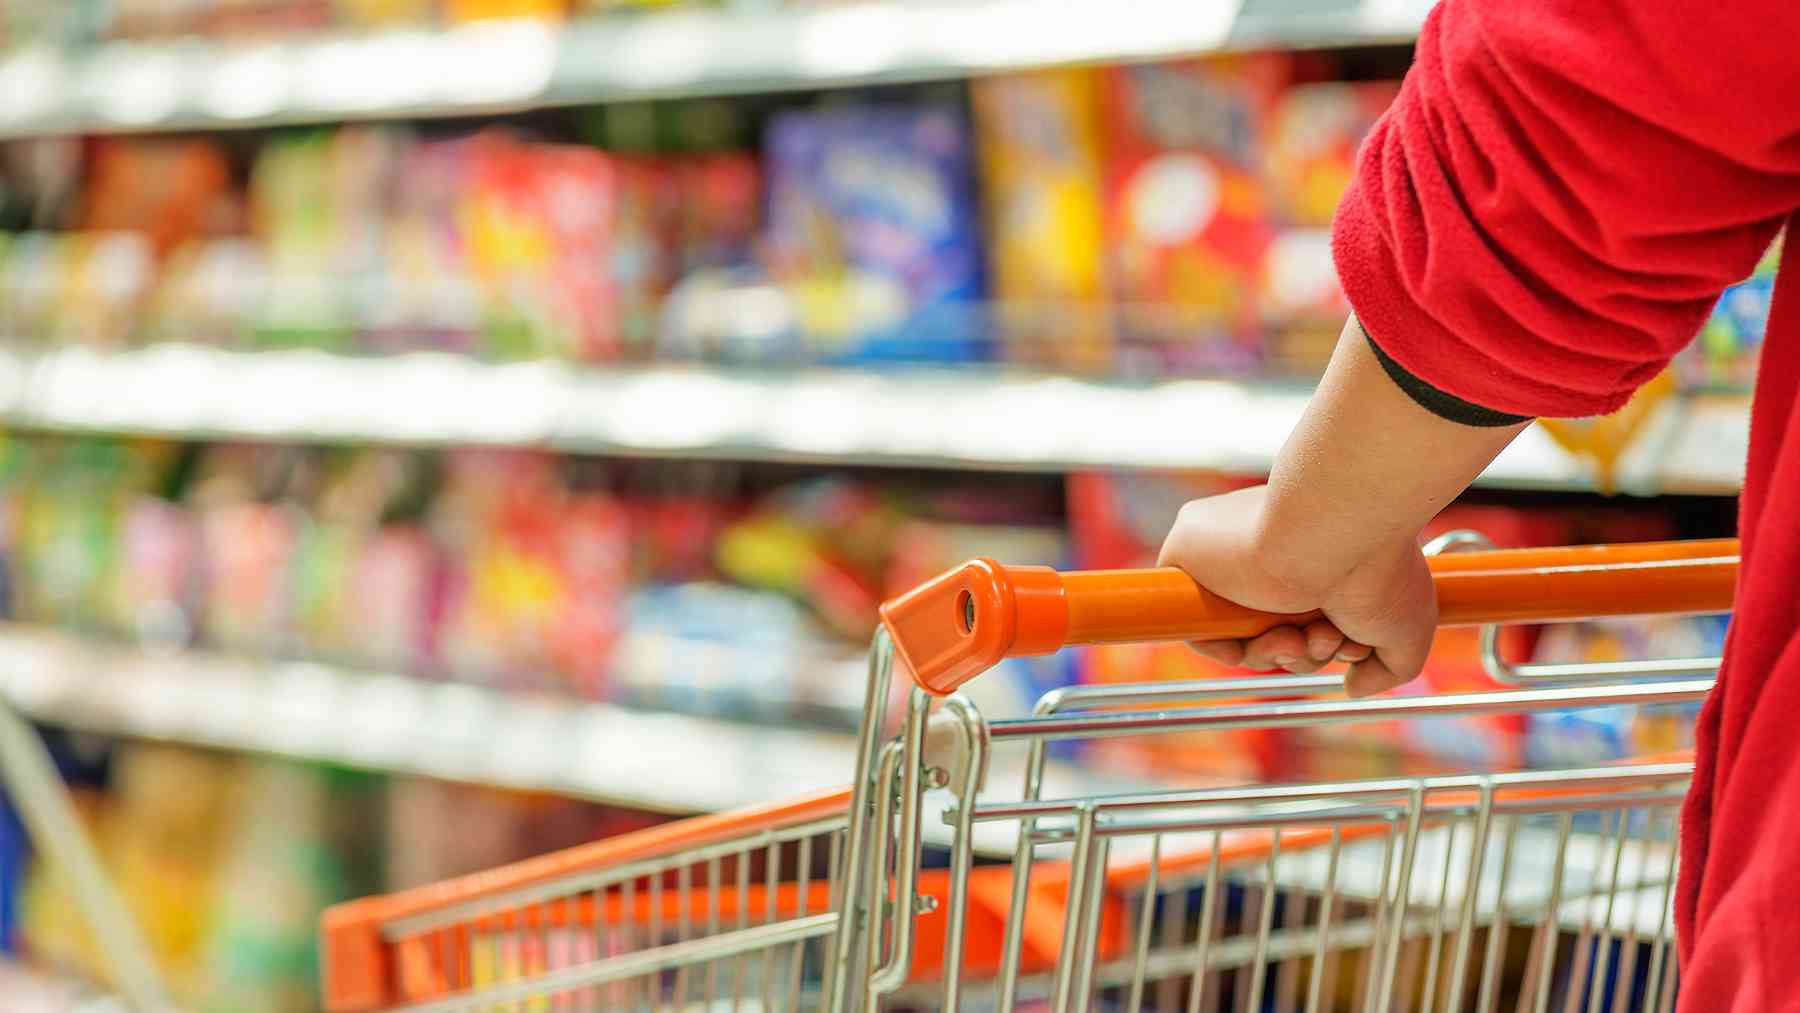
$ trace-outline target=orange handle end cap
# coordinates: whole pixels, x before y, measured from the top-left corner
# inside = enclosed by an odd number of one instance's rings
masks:
[[[938,695],[948,694],[1013,653],[1049,653],[1061,647],[1067,614],[1057,573],[1045,567],[1006,568],[990,559],[978,557],[881,606],[881,617],[899,656],[921,688]]]

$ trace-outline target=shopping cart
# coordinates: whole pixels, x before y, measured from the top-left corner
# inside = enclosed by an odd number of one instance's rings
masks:
[[[1045,797],[1049,748],[1054,742],[1183,732],[1507,714],[1619,705],[1691,705],[1707,693],[1717,658],[1551,666],[1511,665],[1484,636],[1489,671],[1515,687],[1476,693],[1344,700],[1339,678],[1322,675],[1069,688],[1047,694],[1027,717],[989,718],[956,689],[1004,658],[1097,643],[1242,637],[1301,618],[1255,614],[1208,593],[1175,569],[1070,573],[975,560],[886,605],[872,649],[854,781],[845,790],[666,825],[427,887],[338,905],[323,917],[324,992],[330,1010],[1092,1009],[1313,1010],[1670,1010],[1677,985],[1670,919],[1678,807],[1692,769],[1688,756],[1663,756],[1586,767]],[[1728,610],[1738,561],[1735,541],[1443,553],[1431,560],[1443,623],[1464,625]],[[1023,785],[1004,791],[989,760],[1012,743],[1025,750]],[[914,683],[889,706],[896,667]],[[1009,862],[979,857],[997,834]],[[1460,548],[1477,539],[1458,534],[1431,548]]]

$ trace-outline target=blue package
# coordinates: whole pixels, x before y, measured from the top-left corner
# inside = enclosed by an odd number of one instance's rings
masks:
[[[1575,766],[1690,747],[1700,707],[1699,703],[1638,707],[1617,706],[1534,714],[1527,719],[1526,761],[1534,766]],[[1557,629],[1559,644],[1548,633],[1540,645],[1540,660],[1580,661],[1583,638],[1607,631],[1623,640],[1629,657],[1714,657],[1722,652],[1729,621],[1729,615],[1702,615],[1663,619],[1634,619],[1603,621]]]
[[[766,156],[769,185],[768,233],[772,259],[796,306],[799,329],[820,358],[835,363],[972,361],[990,357],[983,315],[984,274],[971,137],[966,119],[952,109],[930,106],[791,111],[774,118],[767,135]]]
[[[0,794],[0,953],[16,953],[18,942],[18,911],[25,880],[25,868],[28,855],[28,848],[24,830],[9,798]]]

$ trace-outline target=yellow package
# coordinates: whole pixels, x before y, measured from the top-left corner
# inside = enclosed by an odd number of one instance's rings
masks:
[[[1100,369],[1111,365],[1113,341],[1102,257],[1103,221],[1098,78],[1094,71],[1077,69],[1027,73],[977,80],[972,90],[987,209],[992,292],[998,305],[997,334],[1005,343],[1008,359],[1080,369]]]

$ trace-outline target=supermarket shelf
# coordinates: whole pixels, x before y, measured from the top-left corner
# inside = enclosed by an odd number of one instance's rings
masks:
[[[855,739],[849,732],[818,731],[654,711],[306,662],[261,661],[202,651],[152,651],[29,625],[0,623],[0,693],[34,719],[92,732],[332,763],[368,770],[547,793],[676,814],[726,810],[847,784],[854,773]],[[1140,777],[1105,775],[1057,762],[1047,772],[1046,789],[1072,795],[1154,788]],[[990,768],[991,783],[1017,784],[1023,775],[1023,751],[999,752]],[[983,828],[976,843],[984,852],[1007,853],[1013,844],[1006,827]],[[940,840],[948,830],[933,825],[931,837]]]
[[[93,984],[58,971],[23,962],[12,956],[0,955],[0,996],[4,996],[8,1013],[129,1013],[129,1006],[123,999],[104,993]]]
[[[1073,63],[1147,59],[1252,45],[1293,47],[1404,41],[1414,36],[1428,3],[1420,0],[1323,0],[1241,3],[1237,0],[1139,0],[1126,17],[1108,0],[1001,0],[913,2],[893,0],[839,7],[785,10],[699,10],[579,20],[560,27],[541,22],[489,21],[446,29],[332,35],[296,41],[114,43],[72,52],[38,44],[0,56],[0,136],[238,127],[380,118],[461,115],[638,98],[788,91],[861,84],[957,78],[985,72]]]
[[[845,783],[854,767],[854,740],[849,734],[764,727],[708,718],[626,709],[618,706],[302,662],[269,662],[198,652],[149,652],[29,627],[0,624],[0,691],[36,719],[94,732],[277,755],[375,770],[558,794],[653,810],[683,813],[724,809]]]
[[[1206,469],[1245,474],[1263,473],[1305,405],[1307,388],[1225,380],[1105,381],[992,369],[915,368],[882,372],[822,369],[764,370],[686,366],[584,368],[551,362],[492,364],[436,352],[367,359],[302,351],[249,353],[180,344],[106,353],[71,347],[36,353],[0,347],[0,423],[53,431],[143,433],[181,437],[388,443],[403,445],[516,445],[625,456],[1056,472],[1073,468]],[[1618,486],[1626,492],[1735,493],[1742,483],[1748,412],[1742,397],[1681,398],[1664,405],[1621,463]],[[1594,489],[1589,470],[1541,431],[1532,428],[1511,446],[1479,480],[1495,488],[1566,490]]]

